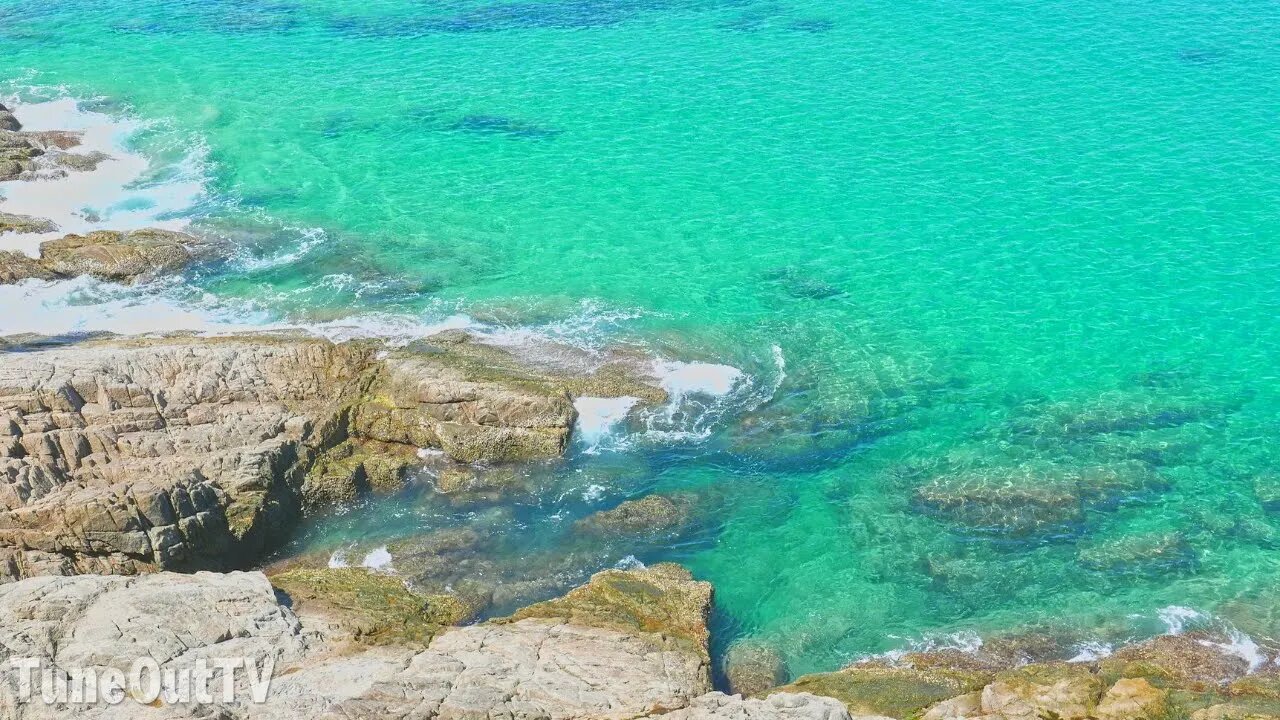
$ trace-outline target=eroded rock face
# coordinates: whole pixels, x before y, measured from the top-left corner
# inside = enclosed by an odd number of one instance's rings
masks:
[[[570,398],[548,386],[512,383],[452,367],[448,354],[380,356],[378,347],[367,343],[338,344],[306,337],[242,336],[225,338],[105,339],[58,346],[11,348],[0,356],[0,579],[88,572],[134,573],[159,569],[220,569],[240,567],[287,532],[305,509],[393,485],[419,447],[437,447],[458,458],[554,457],[563,450],[575,418]],[[391,409],[398,425],[370,427],[359,418],[386,417]],[[377,432],[391,427],[415,429],[414,433]]]
[[[126,670],[140,654],[149,654],[167,668],[190,667],[196,658],[239,655],[274,660],[275,678],[266,704],[242,702],[211,707],[161,706],[145,710],[129,700],[117,707],[50,708],[38,703],[16,705],[13,675],[6,673],[0,686],[0,707],[19,720],[48,717],[107,717],[352,718],[521,717],[536,718],[635,718],[674,713],[684,719],[845,720],[849,716],[835,700],[786,693],[761,701],[710,693],[705,657],[694,648],[670,642],[672,629],[657,623],[645,629],[591,625],[591,612],[574,618],[532,617],[447,630],[424,646],[405,636],[400,644],[352,647],[344,633],[331,634],[328,619],[312,614],[316,606],[303,601],[294,613],[260,573],[174,575],[166,573],[135,578],[94,576],[32,579],[0,587],[0,662],[16,656],[44,658],[62,667],[114,667]],[[681,617],[687,597],[702,595],[703,585],[668,568],[660,572],[667,595],[655,598],[642,589],[639,597],[623,603],[626,592],[613,599],[626,605],[675,603],[657,616]],[[655,588],[652,572],[632,573],[637,588]],[[556,602],[575,604],[570,596]]]

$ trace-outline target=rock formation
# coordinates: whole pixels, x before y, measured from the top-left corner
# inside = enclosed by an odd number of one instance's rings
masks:
[[[241,700],[204,707],[156,702],[145,708],[129,698],[119,705],[49,707],[38,700],[18,704],[16,682],[10,673],[0,685],[0,714],[20,720],[50,717],[135,718],[223,717],[236,719],[501,717],[630,719],[662,715],[689,720],[717,718],[748,720],[847,720],[848,714],[836,700],[784,693],[761,701],[711,692],[703,639],[711,589],[676,566],[659,566],[646,570],[608,573],[532,615],[436,632],[429,636],[380,636],[375,644],[334,619],[333,609],[348,604],[352,593],[410,595],[406,590],[385,587],[398,581],[357,571],[332,583],[313,582],[302,599],[295,581],[275,580],[289,595],[279,594],[261,573],[36,578],[0,587],[0,663],[16,657],[39,658],[63,669],[90,667],[128,669],[139,655],[149,655],[165,668],[189,668],[200,658],[243,656],[275,671],[266,703],[250,703],[242,675],[238,677]]]
[[[126,232],[96,231],[84,236],[70,235],[41,244],[38,260],[14,251],[0,251],[0,283],[11,283],[30,278],[53,279],[88,275],[104,280],[119,282],[133,282],[180,269],[198,257],[206,247],[205,243],[187,234],[153,229]],[[11,229],[23,221],[19,233],[45,230],[29,218],[9,215],[0,217],[0,224],[8,218]]]
[[[558,456],[566,446],[575,416],[570,397],[553,379],[462,362],[452,349],[464,343],[454,336],[444,345],[385,353],[373,343],[336,344],[309,337],[260,335],[217,338],[101,339],[65,344],[11,344],[0,356],[0,578],[89,572],[128,573],[161,569],[228,569],[242,566],[289,530],[304,509],[395,485],[421,448],[438,448],[457,461],[503,461]]]

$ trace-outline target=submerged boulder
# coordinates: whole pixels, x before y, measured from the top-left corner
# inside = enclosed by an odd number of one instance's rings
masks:
[[[1003,466],[955,472],[936,477],[915,490],[915,506],[927,514],[952,523],[967,533],[1018,538],[1039,537],[1075,534],[1083,522],[1086,509],[1110,509],[1166,489],[1170,486],[1163,477],[1140,462],[1124,462],[1103,466],[1088,465],[1074,466],[1047,465]]]
[[[1084,567],[1094,570],[1116,574],[1163,574],[1186,569],[1194,566],[1196,559],[1193,550],[1178,532],[1136,534],[1095,542],[1080,548],[1077,553],[1077,562]]]
[[[625,501],[613,509],[597,512],[576,522],[575,528],[578,532],[592,536],[611,537],[655,536],[679,532],[693,521],[697,497],[688,493],[649,495],[639,499]]]
[[[733,643],[726,652],[723,661],[723,672],[732,693],[748,696],[759,695],[770,689],[786,683],[788,678],[788,670],[784,659],[775,647],[766,643],[748,638]]]

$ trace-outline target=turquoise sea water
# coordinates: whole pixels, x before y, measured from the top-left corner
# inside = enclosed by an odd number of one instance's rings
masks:
[[[426,490],[356,508],[303,532],[293,550],[358,554],[437,538],[444,527],[475,531],[455,562],[503,586],[494,609],[547,596],[625,558],[680,561],[717,586],[717,645],[754,635],[780,647],[794,673],[832,668],[862,654],[1043,626],[1074,643],[1159,631],[1179,607],[1220,614],[1261,642],[1280,633],[1270,613],[1280,570],[1280,518],[1262,505],[1280,470],[1280,325],[1280,5],[1252,0],[835,3],[810,0],[379,0],[47,2],[0,0],[0,89],[19,100],[93,98],[84,107],[153,122],[130,141],[159,168],[144,181],[163,186],[181,158],[198,156],[205,197],[183,214],[242,248],[233,259],[194,271],[166,299],[254,321],[412,318],[429,324],[456,314],[588,345],[637,342],[671,359],[733,365],[746,375],[728,396],[690,398],[678,419],[621,429],[613,447],[524,471],[528,494],[457,505]],[[696,518],[685,527],[647,539],[593,540],[572,529],[575,518],[651,492],[691,494]],[[117,291],[80,289],[49,303],[134,302]],[[447,582],[427,568],[421,582]]]

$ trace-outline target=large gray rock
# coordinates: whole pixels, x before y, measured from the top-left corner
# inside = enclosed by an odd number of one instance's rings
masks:
[[[120,718],[218,717],[239,719],[348,718],[635,718],[673,714],[683,720],[718,718],[742,720],[845,720],[849,716],[837,701],[807,695],[779,694],[765,700],[745,700],[710,692],[705,657],[695,647],[670,642],[662,627],[624,629],[615,624],[593,625],[588,614],[575,619],[536,617],[454,629],[436,636],[427,646],[363,646],[329,633],[325,619],[309,616],[307,603],[295,614],[260,573],[174,575],[165,573],[141,577],[95,576],[32,579],[0,587],[0,663],[16,657],[37,657],[63,669],[84,667],[128,669],[137,657],[147,654],[165,668],[190,668],[200,658],[247,657],[274,668],[274,680],[265,704],[250,703],[243,678],[237,685],[241,699],[208,707],[158,704],[149,708],[127,699],[119,706],[48,707],[39,701],[18,704],[15,676],[6,672],[0,685],[0,716],[22,720],[51,717]],[[709,596],[697,581],[669,570],[661,570],[667,589],[683,597]],[[651,586],[653,575],[640,570],[634,577],[641,588]],[[641,591],[644,602],[664,602]]]
[[[237,336],[220,338],[103,339],[51,346],[27,345],[0,351],[0,579],[88,572],[139,572],[160,569],[223,569],[241,567],[289,531],[304,508],[356,494],[373,474],[390,482],[420,447],[441,449],[460,461],[558,456],[567,441],[575,416],[569,396],[551,383],[537,384],[456,365],[449,352],[381,354],[372,343],[335,344],[311,337]],[[328,451],[344,443],[355,445],[337,461]],[[364,423],[370,416],[389,419],[384,423]]]

